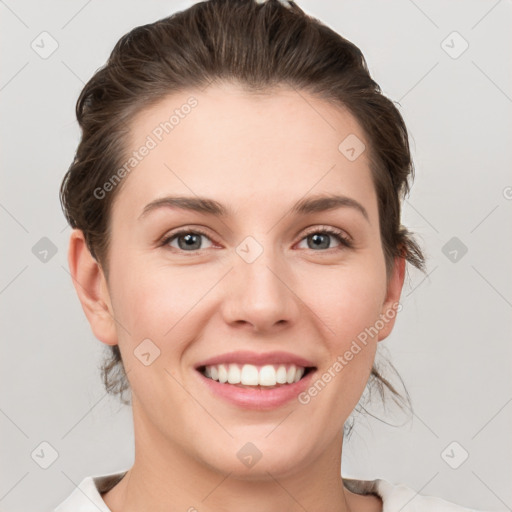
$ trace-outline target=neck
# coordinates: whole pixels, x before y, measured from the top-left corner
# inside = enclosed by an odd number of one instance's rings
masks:
[[[292,469],[285,474],[273,472],[267,468],[257,470],[257,464],[250,478],[237,476],[235,472],[222,473],[187,453],[178,445],[165,438],[142,421],[134,421],[135,433],[135,460],[133,466],[114,488],[102,496],[111,512],[140,512],[147,510],[158,512],[177,510],[192,512],[215,512],[236,510],[240,512],[259,512],[263,510],[280,510],[292,512],[335,510],[341,512],[351,512],[355,510],[382,510],[379,499],[375,497],[365,497],[351,493],[343,487],[341,476],[341,461],[342,435],[332,443],[323,455],[298,469]]]

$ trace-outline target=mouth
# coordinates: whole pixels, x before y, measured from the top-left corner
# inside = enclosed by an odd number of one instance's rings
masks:
[[[302,392],[310,386],[317,369],[312,360],[307,359],[291,352],[279,351],[260,353],[249,351],[237,351],[218,355],[197,363],[194,368],[199,380],[210,395],[240,409],[263,411],[269,411],[292,404]]]
[[[257,389],[265,390],[288,386],[295,384],[304,379],[317,368],[313,366],[300,366],[292,363],[286,364],[274,364],[256,365],[247,363],[243,364],[233,363],[203,365],[196,369],[205,377],[221,384],[226,384],[242,388]]]

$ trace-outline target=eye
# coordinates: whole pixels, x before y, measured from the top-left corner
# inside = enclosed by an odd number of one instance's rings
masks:
[[[194,252],[211,247],[213,244],[211,238],[204,232],[198,229],[183,229],[165,237],[160,244],[162,246],[169,246],[179,251],[188,252]],[[307,248],[315,250],[322,249],[340,249],[353,247],[351,240],[340,230],[324,227],[311,231],[300,241],[307,240]],[[210,243],[210,247],[203,247],[201,240],[203,238],[207,239]],[[339,245],[332,247],[331,243],[333,237]],[[177,246],[172,244],[176,242]]]
[[[324,228],[318,229],[317,229],[308,233],[302,240],[307,240],[308,247],[307,248],[315,250],[320,249],[326,249],[337,248],[332,246],[331,248],[330,237],[336,239],[339,249],[352,247],[352,242],[342,231],[331,228]]]
[[[186,252],[190,252],[206,248],[201,245],[201,238],[203,237],[211,241],[207,234],[199,230],[184,229],[166,237],[162,240],[161,245],[165,246],[169,245],[174,248]],[[177,247],[172,245],[175,240],[178,246]]]

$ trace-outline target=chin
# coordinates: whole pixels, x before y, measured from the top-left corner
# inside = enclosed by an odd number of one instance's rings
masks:
[[[209,446],[207,457],[206,451],[202,451],[202,459],[210,468],[223,474],[229,474],[231,478],[249,481],[259,480],[264,481],[287,476],[296,472],[307,463],[307,458],[304,443],[289,443],[283,444],[282,438],[271,440],[272,434],[266,438],[270,429],[265,429],[265,434],[258,438],[238,437],[227,442],[223,440],[216,443],[213,452]]]

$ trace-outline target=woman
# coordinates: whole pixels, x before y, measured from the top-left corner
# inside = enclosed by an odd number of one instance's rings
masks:
[[[340,477],[343,438],[347,435],[347,421],[368,385],[384,386],[400,400],[400,395],[374,365],[377,344],[391,333],[398,310],[407,262],[424,270],[424,258],[412,235],[400,224],[400,205],[413,174],[406,127],[397,109],[372,80],[359,49],[290,2],[242,0],[210,0],[152,24],[136,28],[119,40],[105,66],[85,85],[76,107],[83,138],[61,188],[62,205],[72,229],[68,259],[76,290],[95,337],[112,348],[112,358],[104,367],[107,389],[113,393],[131,392],[135,438],[135,462],[129,470],[87,478],[55,511],[229,510],[462,511],[467,509],[380,479],[368,481]],[[117,370],[122,378],[110,380]]]

